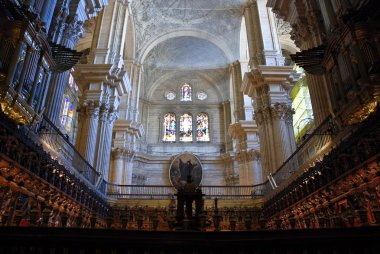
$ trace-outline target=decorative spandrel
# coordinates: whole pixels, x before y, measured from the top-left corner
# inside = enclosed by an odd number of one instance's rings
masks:
[[[169,113],[164,116],[164,129],[165,131],[163,139],[164,142],[175,142],[176,140],[176,117],[174,113]]]
[[[207,114],[203,113],[201,113],[197,115],[196,127],[197,135],[197,141],[203,142],[207,142],[210,141],[209,124],[209,122]]]
[[[195,155],[188,153],[184,153],[176,156],[173,160],[170,166],[169,173],[169,178],[171,183],[177,190],[183,187],[186,183],[188,175],[191,175],[193,182],[195,186],[199,186],[202,180],[202,166],[200,161]]]
[[[183,142],[191,142],[193,141],[193,137],[192,132],[193,134],[192,123],[192,117],[190,114],[186,113],[180,117],[180,135],[179,140]]]

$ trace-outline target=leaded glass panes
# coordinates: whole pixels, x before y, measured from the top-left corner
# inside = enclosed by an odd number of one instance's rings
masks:
[[[192,101],[191,90],[191,86],[187,84],[184,84],[182,87],[181,92],[182,98],[181,96],[181,101]]]
[[[165,132],[164,134],[163,141],[168,142],[175,142],[176,140],[176,117],[174,113],[167,113],[164,117],[164,128]]]
[[[180,117],[180,135],[179,140],[185,142],[189,142],[193,141],[192,130],[192,117],[190,114],[186,113]]]
[[[197,141],[210,141],[209,126],[208,118],[207,114],[203,113],[201,113],[197,115],[196,124],[197,137]]]

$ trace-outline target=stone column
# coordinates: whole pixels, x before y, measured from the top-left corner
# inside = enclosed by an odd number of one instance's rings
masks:
[[[261,33],[261,37],[263,45],[263,54],[264,60],[266,65],[271,66],[284,66],[284,58],[282,55],[281,47],[280,46],[278,34],[275,22],[274,15],[270,8],[267,7],[267,0],[256,0],[257,6],[252,5],[256,7],[252,9],[254,12],[254,16],[257,15],[260,21],[258,22]]]
[[[249,159],[248,161],[246,150],[242,151],[240,151],[235,158],[236,162],[237,160],[238,165],[239,173],[238,171],[239,177],[239,184],[242,185],[248,185],[249,183],[248,174],[249,176]]]
[[[122,184],[123,180],[123,171],[124,167],[125,153],[124,149],[117,148],[112,150],[112,166],[110,170],[108,181],[112,183],[121,184]]]
[[[257,9],[257,2],[251,2],[245,6],[243,10],[245,21],[247,33],[248,41],[248,48],[250,57],[249,61],[249,65],[251,69],[265,63],[262,55],[263,49],[262,38],[261,31],[259,23],[259,18],[255,9]]]
[[[77,145],[77,149],[82,155],[89,163],[90,165],[94,165],[95,150],[96,146],[98,125],[99,111],[99,106],[98,102],[90,101],[85,101],[81,106],[79,110],[79,123]]]
[[[277,103],[272,106],[271,111],[272,120],[275,137],[274,136],[275,141],[275,145],[277,145],[277,168],[295,151],[296,147],[292,123],[292,119],[294,112],[290,105],[283,103]]]
[[[268,107],[255,110],[255,117],[259,128],[260,138],[260,150],[263,155],[262,157],[265,175],[272,173],[279,168],[286,159],[294,152],[296,148],[291,118],[292,118],[293,111],[290,106],[283,103],[276,103],[273,105]]]
[[[134,150],[129,149],[125,149],[125,167],[124,171],[122,184],[125,185],[131,185],[132,183],[133,164],[133,161],[135,154]],[[129,194],[129,191],[128,192]]]
[[[263,177],[263,173],[261,163],[261,157],[259,152],[254,152],[252,157],[253,163],[253,185],[262,183],[266,180]]]
[[[129,15],[128,6],[128,1],[124,0],[108,0],[109,4],[104,8],[103,12],[99,15],[94,34],[94,38],[92,44],[92,48],[89,59],[89,62],[96,64],[114,64],[121,68],[123,61],[124,46],[125,42]]]
[[[111,151],[112,135],[112,130],[117,113],[113,111],[107,105],[103,105],[100,108],[100,113],[98,131],[98,137],[96,155],[96,159],[94,165],[97,171],[101,173],[104,179],[108,179],[109,165]]]
[[[132,67],[131,81],[132,85],[132,93],[130,97],[129,108],[130,109],[129,114],[129,119],[133,121],[137,122],[139,118],[139,109],[140,89],[141,83],[142,69],[142,65],[134,63]]]
[[[252,98],[254,113],[254,120],[256,121],[260,138],[260,149],[262,166],[264,173],[264,177],[278,169],[281,165],[296,149],[292,124],[292,117],[293,111],[291,107],[291,101],[289,95],[289,91],[300,76],[292,71],[292,67],[280,66],[259,66],[258,69],[246,74],[242,87],[245,93]]]
[[[239,89],[241,89],[242,78],[241,73],[241,66],[239,61],[235,61],[231,66],[232,83],[234,104],[234,114],[235,122],[238,122],[245,119],[244,113],[244,103],[243,92]]]
[[[224,131],[225,141],[224,139],[225,145],[225,152],[232,151],[232,141],[230,137],[227,135],[229,126],[231,123],[230,103],[229,101],[224,101],[222,104],[223,109],[224,127]]]

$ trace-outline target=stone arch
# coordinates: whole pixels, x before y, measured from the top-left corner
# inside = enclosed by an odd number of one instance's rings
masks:
[[[148,55],[151,50],[161,43],[172,38],[184,36],[188,36],[202,39],[206,40],[214,45],[218,48],[224,53],[226,58],[231,62],[235,61],[234,60],[233,54],[229,48],[227,44],[225,44],[223,38],[214,35],[209,33],[202,30],[189,29],[187,30],[174,30],[157,36],[149,41],[146,46],[142,48],[137,61],[143,64],[145,59]]]

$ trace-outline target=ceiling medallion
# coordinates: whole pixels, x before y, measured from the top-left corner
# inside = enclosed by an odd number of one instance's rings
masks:
[[[205,100],[207,97],[208,96],[206,92],[202,91],[199,91],[196,95],[199,100]]]
[[[167,91],[166,93],[165,91],[165,98],[168,100],[173,100],[177,97],[176,96],[175,92],[171,91]]]

